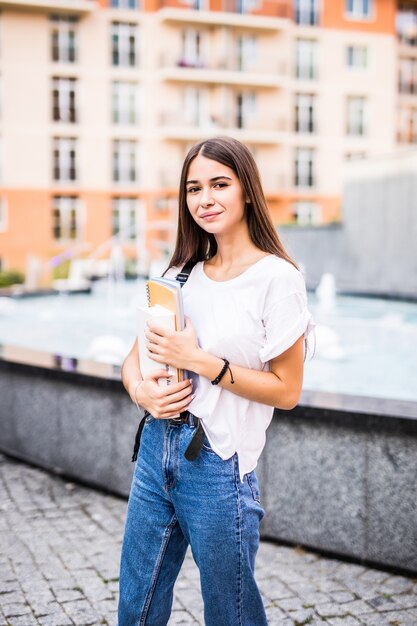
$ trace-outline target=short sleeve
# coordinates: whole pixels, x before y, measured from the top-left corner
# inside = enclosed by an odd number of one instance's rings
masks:
[[[264,363],[280,355],[293,345],[303,334],[306,338],[316,325],[308,308],[304,279],[300,272],[293,267],[284,277],[277,277],[271,285],[265,305],[265,312],[263,316],[263,323],[265,330],[265,341],[259,352],[260,360]]]

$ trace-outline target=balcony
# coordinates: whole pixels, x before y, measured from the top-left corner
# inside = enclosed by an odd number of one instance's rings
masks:
[[[253,87],[274,89],[283,87],[285,80],[277,67],[276,73],[255,70],[241,71],[237,69],[229,69],[219,64],[219,67],[208,67],[204,66],[196,67],[192,67],[181,65],[161,68],[159,71],[160,80],[174,82],[186,82],[224,85],[225,84],[246,87]]]
[[[243,142],[249,144],[270,145],[281,144],[285,136],[286,125],[283,119],[266,120],[258,116],[245,120],[236,115],[229,115],[221,116],[213,113],[207,117],[196,113],[191,120],[182,113],[176,114],[170,112],[161,114],[159,129],[160,138],[166,140],[186,142],[191,141],[198,141],[214,135],[230,135]]]
[[[87,14],[95,10],[97,4],[95,0],[0,0],[0,8],[6,8],[48,13],[52,11],[59,11],[60,13],[67,14],[80,15]]]
[[[253,31],[275,32],[278,30],[283,30],[288,28],[290,24],[288,12],[282,9],[278,3],[274,15],[254,15],[250,13],[243,13],[224,11],[213,11],[185,8],[163,7],[157,14],[160,21],[167,23],[190,24],[197,25],[202,24],[223,27],[236,27]]]

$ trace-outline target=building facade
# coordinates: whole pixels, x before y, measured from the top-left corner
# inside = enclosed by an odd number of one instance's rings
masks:
[[[145,0],[0,0],[0,268],[26,270],[29,254],[40,260],[47,274],[65,258],[106,256],[115,243],[122,245],[126,256],[137,257],[142,267],[172,246],[175,235],[177,187],[182,160],[191,144],[211,135],[230,134],[250,146],[259,166],[274,223],[319,224],[341,220],[340,201],[344,163],[349,160],[392,152],[396,147],[417,143],[417,3],[385,0]]]

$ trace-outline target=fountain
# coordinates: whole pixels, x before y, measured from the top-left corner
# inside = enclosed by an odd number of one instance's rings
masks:
[[[340,344],[340,337],[333,329],[326,325],[321,324],[316,326],[316,348],[315,353],[321,358],[332,361],[343,360],[346,356],[346,352]],[[329,315],[335,312],[336,304],[336,291],[334,274],[329,273],[324,273],[321,278],[318,286],[315,292],[317,297],[319,313],[322,315]]]
[[[335,278],[333,274],[327,272],[322,275],[318,286],[315,291],[321,312],[326,313],[333,312],[336,304],[336,295]]]

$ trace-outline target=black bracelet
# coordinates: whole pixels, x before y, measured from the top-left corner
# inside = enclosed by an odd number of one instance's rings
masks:
[[[224,365],[221,370],[217,377],[213,380],[211,382],[212,385],[217,385],[220,381],[228,369],[229,369],[231,378],[231,383],[234,384],[234,381],[232,372],[229,361],[225,358],[222,358],[224,362]]]

